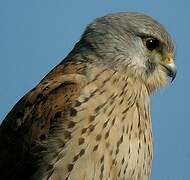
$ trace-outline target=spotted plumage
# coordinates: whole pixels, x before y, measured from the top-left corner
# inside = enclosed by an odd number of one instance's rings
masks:
[[[69,55],[46,76],[39,84],[25,95],[12,109],[3,122],[0,128],[0,179],[5,179],[64,180],[149,180],[153,155],[152,148],[152,130],[151,126],[149,98],[153,91],[166,84],[170,75],[174,80],[175,74],[175,67],[173,62],[175,47],[173,42],[170,36],[160,24],[151,18],[142,14],[134,13],[118,13],[99,18],[89,25],[79,41]]]

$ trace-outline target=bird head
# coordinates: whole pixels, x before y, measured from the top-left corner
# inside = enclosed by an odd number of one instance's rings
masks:
[[[162,86],[166,84],[171,77],[172,82],[176,75],[176,68],[174,63],[175,49],[175,44],[169,33],[165,29],[160,23],[156,21],[152,18],[143,14],[137,13],[117,13],[115,14],[111,14],[97,19],[88,26],[82,36],[80,42],[76,47],[84,54],[91,55],[93,54],[97,58],[88,58],[89,62],[103,65],[102,64],[108,68],[111,68],[127,76],[129,76],[138,80],[145,84],[150,93]]]

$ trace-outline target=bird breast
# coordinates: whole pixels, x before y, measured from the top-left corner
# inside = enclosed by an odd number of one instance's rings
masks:
[[[149,98],[146,88],[139,82],[135,82],[128,77],[123,76],[114,71],[102,70],[93,68],[89,76],[87,84],[73,105],[68,111],[67,118],[70,125],[72,121],[75,126],[69,129],[65,122],[62,126],[62,130],[61,134],[57,134],[59,140],[66,141],[66,145],[58,151],[56,149],[58,155],[52,162],[53,166],[50,172],[48,172],[50,179],[68,179],[72,180],[79,179],[84,179],[89,180],[93,179],[97,180],[104,179],[117,180],[121,179],[140,180],[148,180],[152,157],[152,150],[151,127],[149,112]],[[65,136],[69,131],[71,138]],[[57,142],[52,142],[59,144],[58,140]]]

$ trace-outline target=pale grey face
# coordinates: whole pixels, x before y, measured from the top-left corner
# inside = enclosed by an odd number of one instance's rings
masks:
[[[145,83],[150,90],[152,91],[158,88],[166,83],[169,76],[174,79],[176,72],[175,65],[173,61],[175,52],[175,46],[173,41],[171,37],[167,32],[162,25],[150,17],[142,14],[136,13],[118,13],[105,16],[97,19],[92,23],[88,26],[82,37],[80,43],[83,45],[80,45],[82,51],[88,54],[92,53],[98,56],[97,60],[93,60],[97,63],[103,64],[108,67],[115,68],[116,70],[138,79]]]

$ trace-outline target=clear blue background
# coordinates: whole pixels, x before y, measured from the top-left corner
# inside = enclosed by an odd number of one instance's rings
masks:
[[[162,23],[175,38],[177,45],[177,52],[176,61],[178,68],[178,72],[176,80],[169,86],[156,93],[152,100],[152,113],[154,136],[154,155],[153,170],[151,180],[189,180],[190,162],[190,120],[189,116],[190,110],[189,106],[190,94],[189,76],[190,54],[189,46],[190,42],[190,1],[186,0],[174,1],[170,0],[160,0],[156,1],[150,0],[90,0],[20,0],[0,0],[0,119],[2,120],[10,109],[28,90],[35,86],[42,77],[58,63],[61,61],[79,39],[82,32],[87,24],[97,17],[110,13],[124,11],[133,11],[142,12],[152,16]]]

